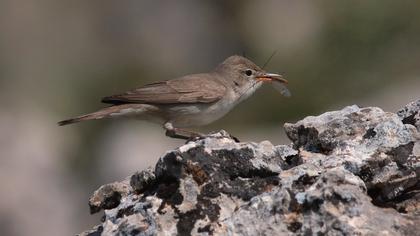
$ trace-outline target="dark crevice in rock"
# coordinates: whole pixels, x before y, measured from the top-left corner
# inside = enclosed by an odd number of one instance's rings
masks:
[[[368,182],[372,181],[375,174],[374,173],[373,169],[368,165],[363,165],[359,173],[357,173],[357,177],[358,175],[365,183]]]
[[[193,148],[186,153],[187,155],[183,154],[183,159],[185,159],[201,163],[201,171],[203,176],[213,172],[217,173],[207,181],[210,182],[203,187],[203,192],[209,197],[218,197],[220,192],[230,195],[234,195],[243,199],[248,199],[266,190],[270,186],[279,184],[278,173],[269,170],[264,168],[256,168],[250,160],[255,157],[253,151],[247,148],[242,149],[224,150],[213,151],[212,155],[213,158],[201,148]],[[200,185],[201,181],[198,182]]]
[[[322,141],[317,129],[310,127],[305,127],[301,125],[297,129],[296,134],[292,136],[288,135],[294,143],[296,149],[300,148],[298,147],[303,147],[305,150],[317,153],[320,153],[328,155],[333,149],[335,144],[331,143],[325,142]],[[323,136],[328,135],[326,134],[322,134]]]
[[[158,179],[157,183],[158,183],[163,180],[168,179],[174,179],[176,180],[181,178],[183,165],[182,160],[179,160],[176,152],[171,152],[167,154],[162,158],[160,158],[155,168],[155,175]]]
[[[329,196],[330,203],[331,201],[334,205],[338,205],[340,203],[346,203],[346,204],[351,202],[356,200],[350,196],[344,197],[342,195],[335,193],[334,193],[333,193],[330,198]]]
[[[164,209],[162,208],[167,204],[173,207],[177,206],[175,205],[180,205],[183,201],[183,197],[181,193],[179,191],[179,181],[175,179],[167,179],[162,183],[160,183],[155,191],[156,197],[160,198],[163,200],[161,204],[160,209]],[[159,213],[161,213],[162,215],[162,213],[159,209]]]
[[[137,235],[141,233],[141,230],[139,229],[133,229],[130,233],[130,235]]]
[[[406,189],[406,190],[396,197],[392,199],[385,199],[383,196],[382,189],[378,187],[368,190],[368,194],[372,197],[372,203],[377,206],[387,208],[393,208],[400,212],[401,213],[406,213],[407,210],[401,206],[400,202],[401,203],[410,199],[411,199],[420,193],[420,182],[416,185],[411,187]]]
[[[194,227],[196,221],[200,219],[204,219],[205,215],[203,215],[201,211],[198,209],[194,209],[185,213],[181,213],[177,211],[178,224],[177,222],[177,233],[180,235],[191,235],[191,232]]]
[[[307,188],[314,184],[318,178],[318,176],[310,176],[307,174],[305,174],[301,176],[295,181],[294,181],[292,185],[293,189],[295,189],[299,191],[303,191]]]
[[[118,192],[113,192],[113,194],[107,198],[104,202],[104,205],[101,206],[101,208],[106,209],[112,209],[119,205],[121,200],[121,194]]]
[[[386,153],[392,157],[392,160],[396,162],[399,168],[405,168],[405,166],[407,162],[407,160],[412,153],[413,152],[414,142],[410,142],[410,143],[397,147]]]
[[[417,187],[417,190],[413,190],[402,196],[403,198],[397,200],[401,200],[393,206],[398,212],[406,214],[413,214],[419,216],[420,216],[420,211],[419,213],[418,208],[420,201],[420,187]]]
[[[404,201],[413,197],[420,189],[420,185],[418,181],[417,184],[411,185],[410,182],[403,182],[394,186],[391,184],[378,184],[368,187],[367,193],[372,199],[372,203],[377,206],[381,207],[390,208],[394,208],[398,210],[398,203]]]
[[[120,218],[128,216],[135,214],[139,212],[139,208],[137,208],[135,209],[134,205],[130,205],[125,208],[119,209],[116,215],[116,218]],[[140,211],[145,211],[150,208],[151,208],[151,205],[149,204],[144,204],[140,209]],[[103,217],[102,221],[105,221],[106,219],[107,218]]]
[[[286,164],[282,165],[282,169],[285,170],[287,170],[297,166],[303,164],[303,162],[302,158],[298,155],[289,155],[291,156],[286,156],[285,159]]]
[[[127,195],[130,191],[130,187],[127,181],[121,181],[123,182],[118,182],[107,184],[102,186],[97,190],[92,195],[89,200],[89,205],[91,214],[96,213],[103,209],[113,209],[119,205],[122,197]]]
[[[360,171],[359,169],[348,168],[347,169],[362,179],[368,187],[371,185],[371,181],[373,180],[374,176],[380,173],[381,173],[382,169],[388,165],[392,162],[391,158],[387,157],[382,159],[379,153],[374,153],[376,154],[373,154],[371,159],[367,160],[365,164],[360,167]],[[347,168],[347,163],[346,162],[346,166]]]
[[[411,115],[406,117],[402,119],[402,121],[404,124],[408,124],[415,125],[416,123],[415,115],[417,114],[413,114]]]
[[[374,205],[381,207],[391,207],[397,209],[397,204],[401,201],[403,201],[413,196],[412,191],[418,190],[419,180],[415,173],[415,169],[406,163],[408,159],[412,154],[414,145],[414,141],[392,149],[386,153],[387,157],[384,157],[379,154],[374,154],[370,160],[366,161],[366,164],[361,167],[359,171],[355,174],[361,178],[365,183],[367,188],[367,193],[371,198]],[[379,175],[383,180],[383,182],[375,182]],[[393,165],[397,167],[393,173],[392,171],[392,167]]]
[[[119,218],[126,216],[128,216],[134,214],[134,206],[129,206],[129,207],[119,210],[116,217]]]
[[[404,124],[409,124],[413,125],[417,127],[417,129],[420,129],[420,114],[419,116],[420,108],[420,99],[417,100],[412,102],[408,104],[398,111],[397,114],[400,118]]]
[[[181,204],[183,201],[183,197],[179,190],[179,179],[175,178],[174,176],[163,175],[156,178],[154,185],[150,185],[148,188],[142,189],[144,190],[141,197],[140,201],[144,201],[148,196],[155,196],[163,200],[157,212],[160,214],[164,214],[163,208],[168,205],[174,208],[177,205]]]
[[[367,191],[368,195],[372,198],[372,203],[377,206],[382,207],[389,207],[389,205],[385,203],[387,202],[382,198],[382,188],[378,186],[373,187],[367,189],[369,190]]]
[[[319,199],[313,199],[312,201],[308,201],[303,204],[302,206],[302,210],[304,211],[308,211],[319,212],[321,206],[324,202],[324,199],[323,199],[317,198]]]
[[[86,231],[83,233],[79,235],[81,236],[101,236],[103,231],[103,226],[99,225],[100,226],[95,226],[92,230]]]
[[[110,195],[106,196],[106,197],[99,206],[90,205],[90,213],[92,214],[98,212],[103,209],[112,209],[116,207],[120,204],[121,196],[121,195],[119,192],[113,191]]]
[[[210,234],[211,235],[213,234],[213,230],[211,230],[211,226],[210,225],[206,225],[206,226],[199,228],[198,229],[198,233],[202,233],[206,232]]]
[[[249,201],[253,197],[264,192],[270,191],[273,186],[279,186],[279,179],[277,176],[275,176],[264,178],[257,177],[250,181],[242,179],[237,179],[230,181],[226,184],[223,184],[223,187],[218,189],[217,191],[224,193],[230,196],[235,196],[245,201]]]
[[[236,174],[232,175],[229,176],[230,180],[234,180],[239,177],[242,178],[266,178],[276,176],[279,174],[266,169],[262,168],[260,169],[253,169],[247,170],[243,172],[240,172]]]
[[[364,139],[369,139],[375,137],[376,133],[374,130],[374,128],[370,128],[370,130],[369,128],[363,136]]]
[[[177,214],[178,221],[177,225],[178,235],[191,235],[191,232],[195,225],[198,220],[203,219],[207,216],[212,223],[217,220],[219,216],[220,212],[220,207],[216,204],[213,203],[203,195],[199,195],[197,200],[196,208],[191,210],[184,213],[180,212],[178,209],[174,209]],[[202,232],[207,232],[211,234],[212,230],[209,224],[208,227],[202,228]]]
[[[420,183],[419,181],[416,185],[406,189],[406,191],[402,194],[394,199],[393,200],[396,204],[400,203],[409,199],[420,192]]]
[[[295,221],[293,222],[289,224],[288,224],[287,228],[292,232],[296,233],[297,231],[301,229],[302,225],[302,223],[298,221]]]

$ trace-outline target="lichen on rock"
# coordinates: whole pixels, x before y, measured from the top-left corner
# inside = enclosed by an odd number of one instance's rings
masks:
[[[293,144],[273,146],[268,140],[260,143],[237,143],[226,131],[210,134],[202,139],[191,141],[161,157],[154,168],[138,172],[124,181],[102,186],[92,197],[90,203],[92,214],[104,208],[103,223],[81,235],[296,235],[416,235],[420,230],[420,160],[419,117],[420,99],[404,107],[398,114],[383,111],[379,108],[351,106],[344,109],[306,118],[293,124],[285,123],[285,130]]]

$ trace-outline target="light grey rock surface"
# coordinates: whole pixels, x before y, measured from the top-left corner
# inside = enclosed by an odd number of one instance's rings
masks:
[[[419,131],[420,129],[420,99],[407,104],[404,108],[403,108],[399,111],[397,113],[400,118],[404,124],[410,124],[416,126]]]
[[[372,235],[418,235],[420,231],[420,177],[419,100],[408,105],[396,114],[383,111],[375,107],[360,108],[356,106],[350,106],[341,110],[308,117],[294,124],[285,124],[286,133],[292,141],[291,145],[274,146],[268,141],[257,143],[237,143],[224,131],[212,134],[201,140],[191,141],[175,150],[168,152],[160,158],[154,169],[149,169],[136,173],[124,181],[105,185],[95,192],[90,201],[91,213],[104,209],[103,223],[81,235]]]

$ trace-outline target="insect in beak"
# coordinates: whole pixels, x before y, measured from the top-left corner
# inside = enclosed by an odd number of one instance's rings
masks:
[[[288,81],[281,76],[282,75],[271,73],[262,73],[261,75],[257,75],[255,79],[259,82],[272,82],[274,88],[279,91],[282,95],[286,97],[290,97],[292,95],[286,86],[287,83],[288,85]]]

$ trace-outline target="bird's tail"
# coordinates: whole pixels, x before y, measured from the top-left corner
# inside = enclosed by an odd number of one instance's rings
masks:
[[[103,110],[101,110],[99,111],[83,115],[73,118],[68,119],[58,122],[58,125],[61,126],[67,125],[80,122],[83,121],[106,118],[104,117],[107,115],[102,113],[104,113]]]
[[[92,114],[87,114],[85,115],[79,116],[77,117],[64,120],[58,122],[58,125],[61,126],[67,125],[75,123],[86,120],[90,120],[94,118],[90,118],[90,115]]]
[[[95,112],[79,116],[74,118],[68,119],[58,122],[58,125],[61,126],[81,122],[81,121],[96,120],[111,117],[120,114],[123,109],[124,109],[124,105],[119,105],[121,106],[113,106],[107,107]]]
[[[127,116],[125,117],[133,116],[137,116],[149,111],[154,111],[157,109],[155,106],[144,104],[125,104],[121,105],[118,105],[107,107],[95,112],[83,115],[73,118],[65,120],[58,122],[58,125],[62,126],[88,120],[95,120],[120,116]]]

